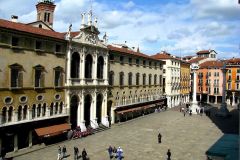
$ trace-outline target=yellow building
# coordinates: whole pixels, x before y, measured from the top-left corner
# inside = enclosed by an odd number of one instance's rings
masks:
[[[189,95],[190,97],[190,63],[185,61],[181,61],[180,68],[180,89],[181,99],[181,103],[188,103],[190,98]]]
[[[13,16],[11,21],[4,20],[0,19],[0,104],[0,148],[4,148],[6,152],[16,151],[19,149],[26,148],[39,143],[39,136],[34,130],[38,128],[66,123],[67,119],[67,110],[64,103],[65,99],[64,88],[64,76],[65,64],[66,42],[63,34],[53,31],[51,27],[47,27],[48,23],[51,24],[53,13],[48,10],[52,7],[53,11],[55,7],[52,1],[41,1],[36,6],[38,9],[41,5],[41,10],[37,11],[44,14],[44,8],[49,18],[40,15],[38,21],[30,24],[24,24],[17,21],[17,17]]]
[[[240,58],[233,58],[225,61],[227,70],[226,77],[226,82],[227,98],[227,103],[230,105],[234,106],[238,104],[239,104],[240,100]]]

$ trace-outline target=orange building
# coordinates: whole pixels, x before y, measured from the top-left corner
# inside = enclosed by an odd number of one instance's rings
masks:
[[[231,58],[233,59],[226,60],[226,67],[228,70],[226,76],[226,83],[227,97],[227,102],[229,105],[236,106],[234,105],[239,104],[240,98],[240,58]]]

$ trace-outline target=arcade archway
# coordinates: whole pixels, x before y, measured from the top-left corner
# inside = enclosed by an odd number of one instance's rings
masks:
[[[90,118],[91,104],[91,96],[90,95],[86,95],[84,99],[84,118],[86,127],[90,125]]]
[[[102,108],[102,96],[103,95],[99,94],[97,96],[96,111],[97,123],[101,123]]]
[[[70,118],[71,128],[74,129],[77,127],[77,117],[78,117],[77,113],[79,100],[77,96],[75,95],[71,97],[70,106]]]

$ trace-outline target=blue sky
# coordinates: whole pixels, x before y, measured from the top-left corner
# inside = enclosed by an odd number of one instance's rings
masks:
[[[141,51],[147,54],[151,55],[164,50],[178,56],[193,55],[199,50],[206,49],[214,49],[218,54],[218,58],[222,58],[240,57],[240,5],[237,0],[150,0],[92,0],[93,4],[93,14],[98,17],[98,25],[101,33],[107,32],[109,39],[109,43],[123,43],[127,40],[127,45],[131,47],[135,47],[139,46]],[[81,21],[81,13],[90,11],[90,0],[55,0],[56,8],[54,20],[54,30],[61,32],[65,32],[71,22],[73,25],[73,30],[79,30]],[[19,16],[19,21],[26,22],[36,21],[36,12],[35,5],[38,0],[0,0],[0,19],[10,19],[12,14]]]

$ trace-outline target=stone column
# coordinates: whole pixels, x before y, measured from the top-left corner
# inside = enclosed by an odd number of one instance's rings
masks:
[[[71,72],[71,44],[69,41],[68,45],[67,56],[66,61],[67,65],[66,68],[67,66],[66,70],[67,74],[66,72],[66,83],[68,87],[71,83],[71,79],[70,81],[71,75],[70,76]]]
[[[85,77],[85,56],[86,58],[85,54],[82,53],[81,55],[80,53],[80,57],[82,57],[82,60],[80,60],[80,68],[81,72],[80,76],[81,80],[81,84],[84,85],[85,83],[85,79],[84,81]]]
[[[97,101],[96,103],[97,99],[96,92],[95,90],[93,94],[92,92],[92,99],[90,113],[91,127],[96,128],[98,128],[98,126],[96,114],[96,109]]]
[[[32,131],[30,129],[29,134],[29,147],[32,147]]]
[[[18,137],[16,133],[14,136],[14,151],[15,153],[18,149]]]
[[[196,92],[197,88],[196,90],[197,86],[196,71],[197,70],[193,69],[193,82],[194,80],[193,85],[193,95],[192,100],[193,98],[191,105],[191,109],[193,114],[197,114],[196,109],[200,110],[198,109],[200,109],[198,105],[198,103],[196,99],[196,94],[197,96]]]
[[[102,120],[101,120],[103,124],[104,125],[108,127],[109,127],[108,115],[107,114],[107,92],[106,90],[103,94],[102,110]]]
[[[233,106],[237,105],[235,103],[235,92],[232,92],[232,98],[233,96],[232,105]]]
[[[226,70],[226,65],[225,62],[222,70],[223,74],[223,78],[222,91],[222,96],[223,94],[222,99],[222,103],[218,113],[216,115],[223,117],[227,117],[229,113],[229,112],[227,108],[226,99],[226,76],[227,68]]]
[[[79,101],[77,111],[77,126],[81,126],[80,125],[83,120],[82,108],[83,108],[81,104],[83,102]]]
[[[97,83],[97,69],[98,65],[97,67],[98,63],[98,56],[99,55],[95,54],[94,53],[93,58],[92,73],[93,84],[96,85]]]
[[[80,121],[77,122],[77,125],[80,126],[80,127],[82,131],[86,131],[86,127],[84,117],[84,106],[85,108],[84,103],[84,94],[81,94],[80,97],[81,97],[80,102]]]
[[[202,94],[200,92],[200,103],[202,100]]]
[[[104,84],[107,85],[108,85],[108,56],[105,56],[104,59],[104,67],[103,72]]]
[[[215,100],[214,104],[217,104],[217,96],[215,96]]]

